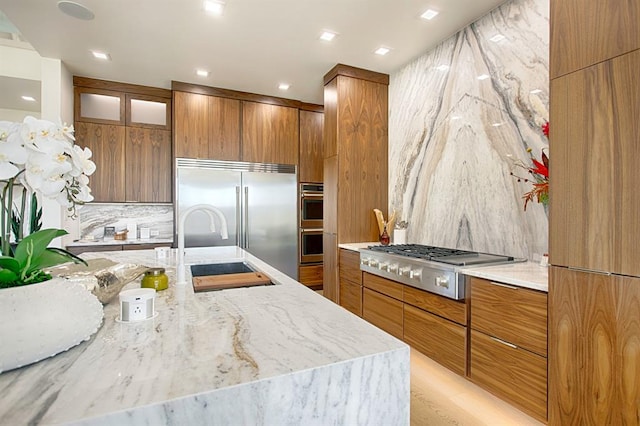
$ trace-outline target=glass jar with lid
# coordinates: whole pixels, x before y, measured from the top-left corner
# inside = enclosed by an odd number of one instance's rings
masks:
[[[168,278],[166,274],[164,268],[157,267],[155,268],[149,268],[145,273],[144,277],[142,278],[141,285],[142,288],[151,288],[160,291],[168,288]]]

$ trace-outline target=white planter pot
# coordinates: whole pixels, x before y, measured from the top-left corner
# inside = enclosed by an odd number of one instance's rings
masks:
[[[103,308],[97,297],[81,285],[61,278],[55,278],[51,280],[36,284],[0,290],[0,354],[0,373],[36,362],[64,351],[90,338],[101,327],[103,316]]]

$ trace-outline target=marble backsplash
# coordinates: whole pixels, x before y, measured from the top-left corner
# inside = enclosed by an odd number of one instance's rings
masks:
[[[91,203],[82,207],[78,213],[79,238],[84,239],[91,235],[100,239],[103,235],[105,226],[115,226],[117,230],[126,229],[129,223],[137,224],[138,233],[141,228],[149,228],[153,238],[173,239],[173,218],[174,214],[173,205],[169,204],[105,204]],[[129,234],[128,239],[137,238]]]
[[[548,148],[548,143],[539,126],[548,120],[548,62],[549,0],[511,0],[459,32],[391,76],[389,90],[389,210],[396,209],[401,218],[408,221],[407,240],[411,242],[510,255],[532,259],[547,251],[548,218],[543,206],[533,201],[524,212],[522,196],[531,186],[510,176],[518,160],[530,165],[528,147],[539,159],[542,148]]]

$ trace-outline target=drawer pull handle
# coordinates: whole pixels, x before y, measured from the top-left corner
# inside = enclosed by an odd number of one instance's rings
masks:
[[[494,285],[510,289],[514,290],[518,290],[520,287],[509,285],[492,281],[491,280],[491,284]]]
[[[497,342],[512,348],[512,349],[516,349],[519,348],[515,345],[502,340],[494,337],[491,337],[491,339]]]

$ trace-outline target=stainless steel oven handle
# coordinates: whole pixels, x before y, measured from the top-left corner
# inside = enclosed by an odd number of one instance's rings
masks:
[[[240,243],[241,235],[241,229],[240,229],[242,217],[241,219],[241,205],[240,203],[241,199],[241,195],[240,194],[241,190],[240,186],[236,186],[236,244],[237,246],[241,246],[241,241]]]
[[[245,203],[244,208],[244,223],[245,227],[244,238],[245,236],[244,248],[247,249],[249,248],[249,211],[248,204],[249,202],[248,187],[245,187],[245,195],[244,199]]]
[[[302,192],[301,195],[302,198],[323,198],[323,194],[321,193],[316,193]]]
[[[324,229],[315,228],[313,229],[301,228],[301,232],[303,233],[316,232],[322,232],[323,230]]]

